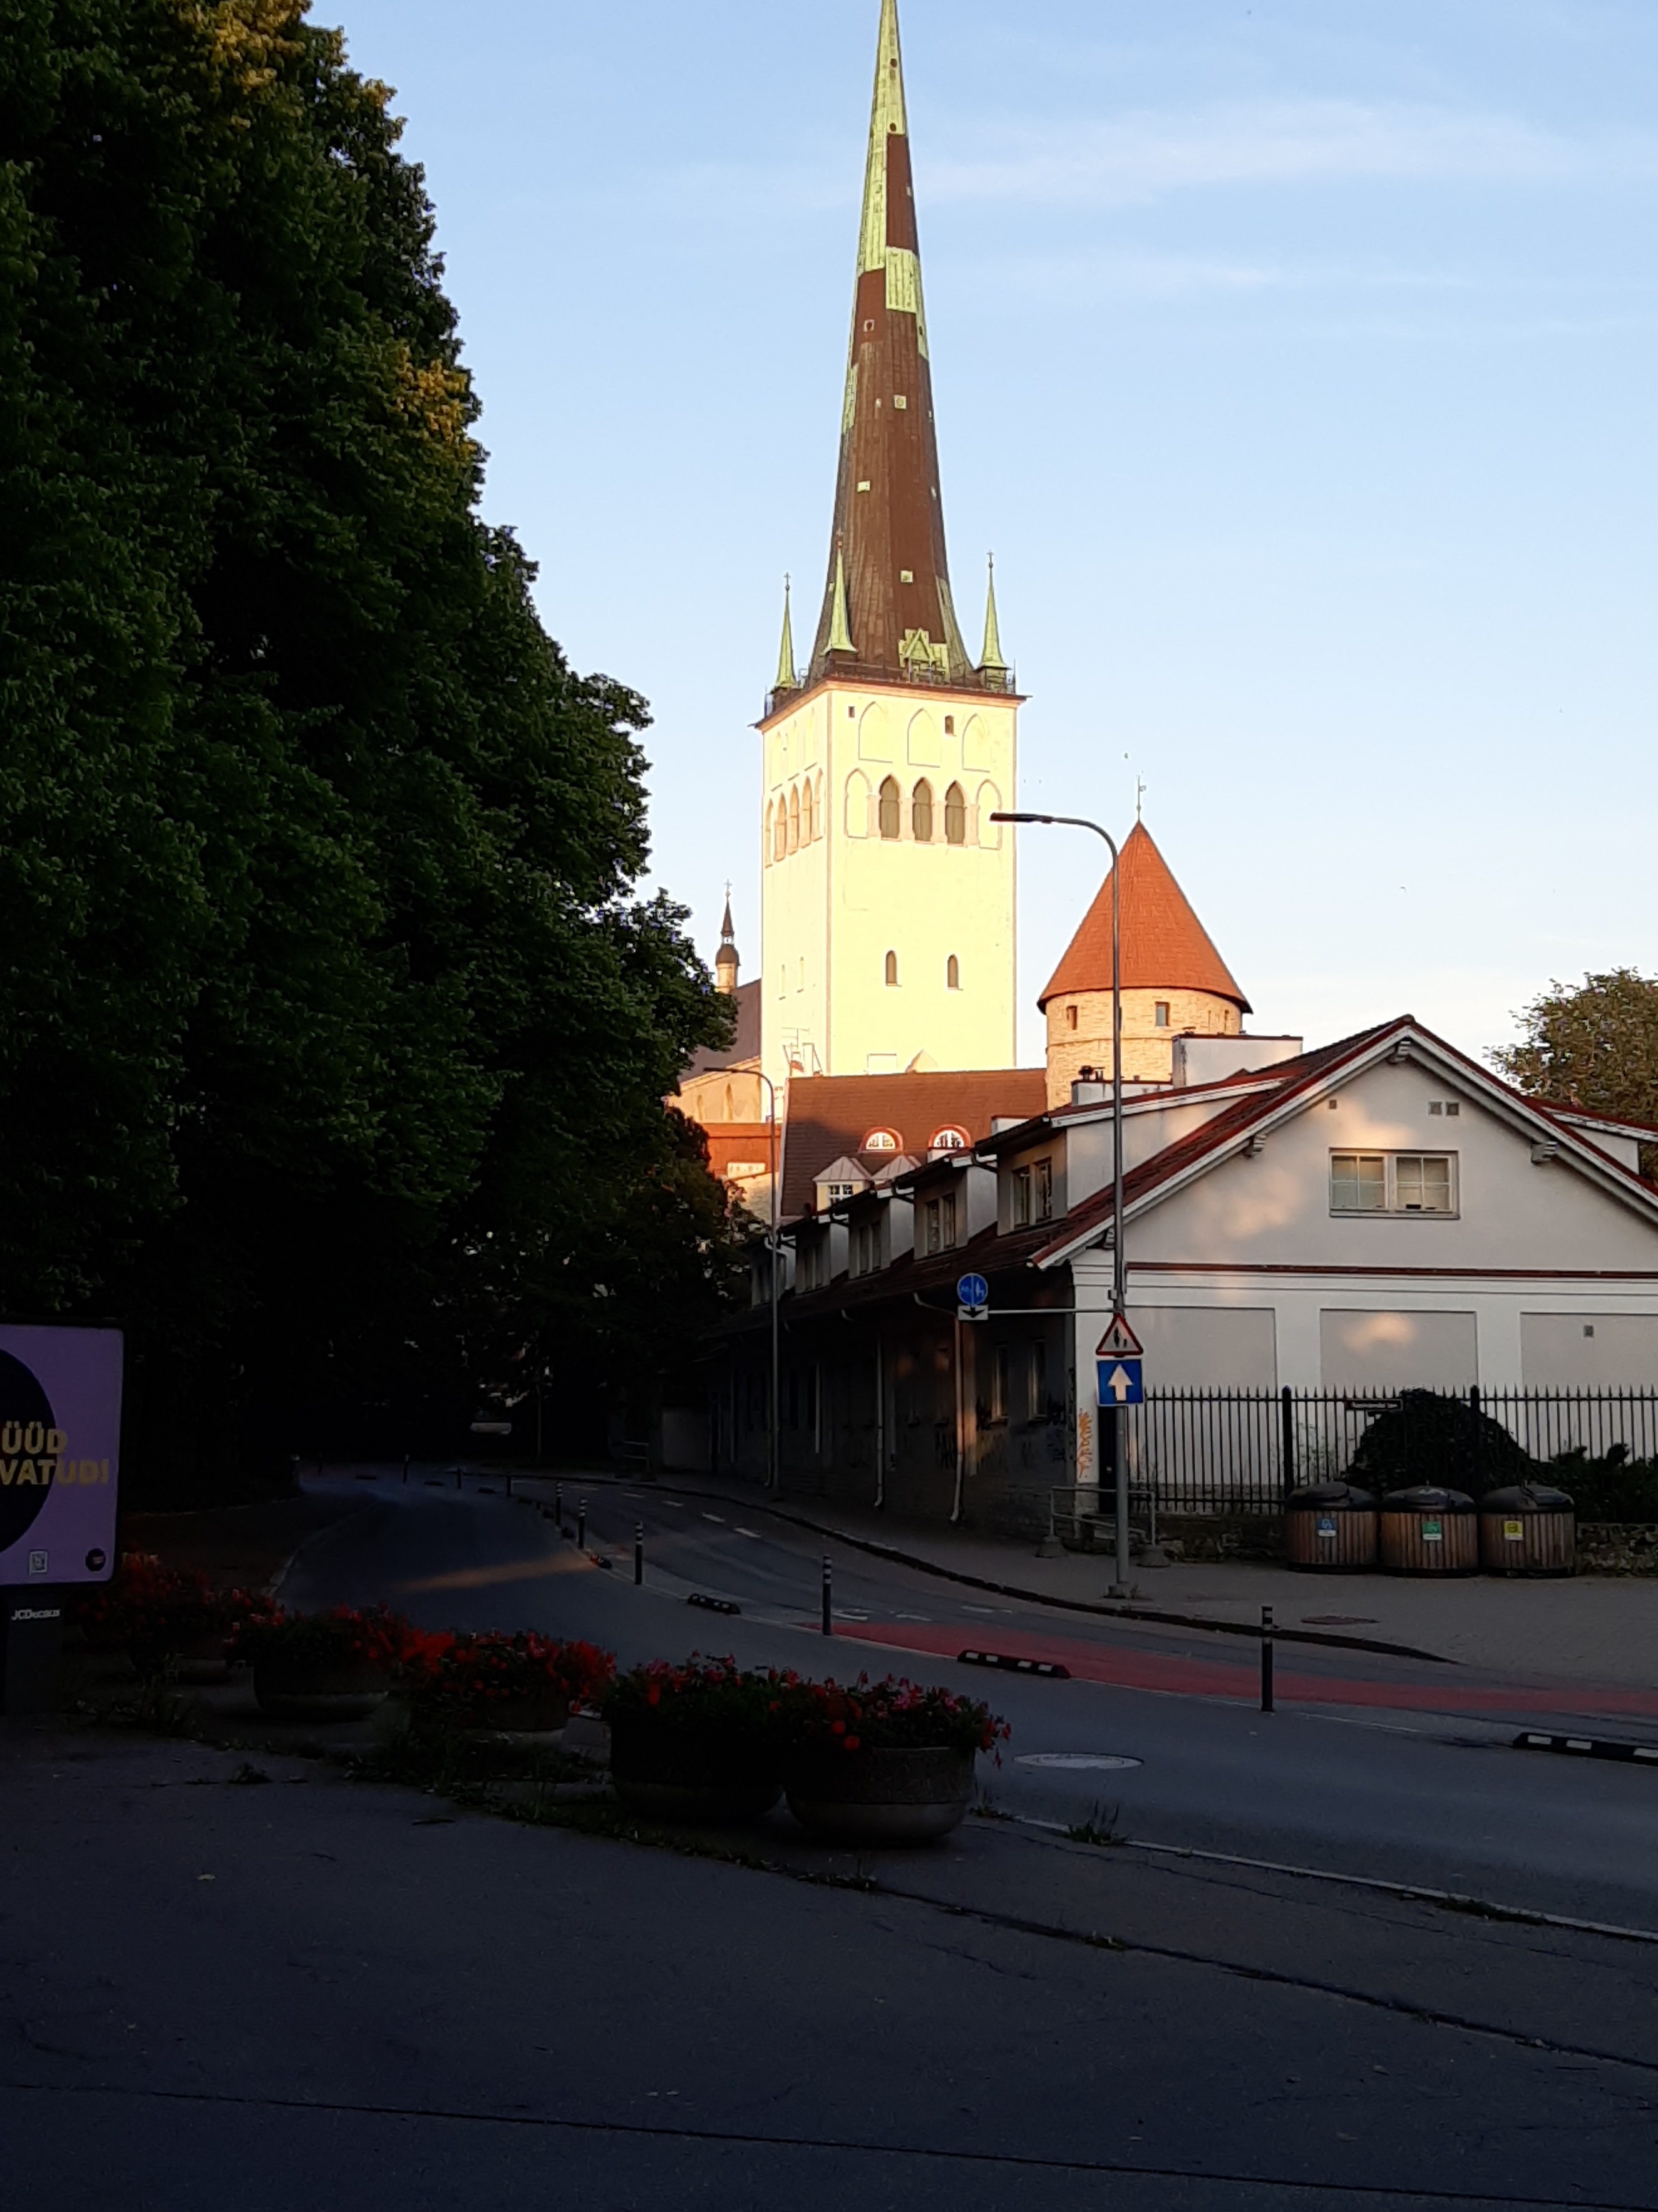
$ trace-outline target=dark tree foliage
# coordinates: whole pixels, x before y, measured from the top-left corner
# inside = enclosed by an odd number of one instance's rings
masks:
[[[0,0],[0,1297],[12,1312],[118,1312],[133,1327],[139,1452],[174,1475],[225,1468],[256,1419],[282,1444],[288,1407],[409,1370],[471,1388],[468,1358],[608,1222],[623,1229],[671,1184],[681,1212],[653,1220],[677,1267],[718,1279],[724,1218],[717,1186],[690,1174],[659,1103],[694,1045],[721,1039],[726,1017],[670,903],[635,895],[647,857],[641,699],[604,678],[577,678],[537,621],[525,555],[478,514],[482,456],[420,170],[399,158],[387,91],[348,70],[340,34],[309,25],[301,0]]]
[[[1347,1476],[1379,1493],[1427,1484],[1458,1490],[1477,1498],[1487,1491],[1544,1479],[1545,1472],[1500,1424],[1461,1400],[1422,1389],[1400,1392],[1396,1404],[1371,1419],[1354,1453]]]
[[[1524,1032],[1522,1042],[1490,1054],[1497,1070],[1521,1090],[1546,1101],[1658,1127],[1658,981],[1626,968],[1585,975],[1582,988],[1570,988],[1557,981],[1516,1017]],[[1649,1180],[1658,1174],[1658,1146],[1643,1146],[1642,1171]]]

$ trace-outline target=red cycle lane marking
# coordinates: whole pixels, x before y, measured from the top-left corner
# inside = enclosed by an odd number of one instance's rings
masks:
[[[1276,1686],[1278,1698],[1305,1704],[1351,1705],[1421,1711],[1557,1711],[1658,1717],[1658,1691],[1562,1683],[1526,1687],[1485,1687],[1406,1683],[1283,1671],[1281,1646]],[[1258,1673],[1254,1664],[1235,1664],[1021,1632],[1002,1640],[1011,1656],[1063,1662],[1075,1677],[1120,1686],[1254,1703]],[[835,1635],[953,1659],[975,1632],[958,1626],[837,1622]]]

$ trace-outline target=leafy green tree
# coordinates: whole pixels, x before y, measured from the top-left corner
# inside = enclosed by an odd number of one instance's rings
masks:
[[[399,157],[387,91],[348,69],[339,33],[310,25],[302,0],[0,0],[0,1294],[15,1311],[118,1311],[132,1324],[138,1454],[178,1474],[222,1470],[255,1417],[279,1445],[288,1407],[404,1367],[464,1373],[477,1314],[503,1312],[664,1139],[660,1100],[695,1043],[721,1039],[726,1018],[669,901],[635,895],[647,860],[641,700],[610,679],[575,676],[537,619],[524,553],[478,513],[483,457],[420,171]]]
[[[1628,967],[1586,975],[1582,988],[1570,988],[1557,981],[1516,1017],[1523,1030],[1522,1042],[1492,1051],[1491,1057],[1499,1072],[1522,1091],[1543,1100],[1658,1127],[1658,982]],[[1658,1146],[1642,1147],[1642,1172],[1650,1179],[1658,1174]]]

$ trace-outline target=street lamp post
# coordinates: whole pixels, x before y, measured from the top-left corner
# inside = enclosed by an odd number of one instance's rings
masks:
[[[1126,1262],[1124,1237],[1124,1159],[1121,1060],[1122,1024],[1121,981],[1120,856],[1117,844],[1107,830],[1090,819],[1029,812],[995,811],[990,818],[997,822],[1078,827],[1092,831],[1105,842],[1112,854],[1112,997],[1113,1030],[1112,1094],[1114,1151],[1112,1306],[1114,1317],[1124,1316],[1126,1307]],[[1128,1522],[1128,1490],[1122,1407],[1101,1407],[1109,1418],[1114,1480],[1114,1537],[1116,1577],[1108,1594],[1119,1598],[1132,1595]]]
[[[768,1473],[766,1488],[774,1492],[780,1486],[779,1449],[780,1339],[780,1142],[776,1085],[771,1078],[759,1071],[758,1078],[769,1093],[770,1227],[767,1240],[769,1257],[770,1317],[770,1375],[768,1427]]]

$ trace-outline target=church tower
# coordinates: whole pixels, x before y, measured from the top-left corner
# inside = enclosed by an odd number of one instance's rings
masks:
[[[1016,1050],[1014,850],[1011,833],[989,817],[1016,804],[1017,692],[1001,652],[992,577],[987,591],[983,647],[975,662],[959,629],[949,580],[896,0],[882,2],[835,505],[823,598],[807,666],[797,672],[787,590],[779,667],[762,721],[762,1067],[772,1077],[1012,1066]]]

